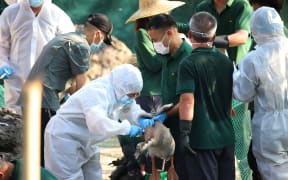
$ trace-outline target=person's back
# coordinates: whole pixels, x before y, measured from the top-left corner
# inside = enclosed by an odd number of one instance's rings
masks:
[[[282,86],[284,85],[288,78],[288,74],[282,71],[288,67],[288,48],[283,45],[288,43],[288,39],[277,39],[270,41],[267,44],[257,48],[257,54],[252,51],[248,58],[254,57],[253,62],[257,76],[259,84],[257,88],[257,94],[254,100],[257,105],[255,108],[255,114],[260,112],[281,111],[284,109],[288,110],[288,99],[286,95],[287,91],[287,87]],[[266,50],[269,49],[269,51]]]
[[[190,71],[194,78],[195,90],[195,104],[193,124],[191,132],[191,146],[198,149],[216,148],[220,148],[234,143],[233,132],[230,115],[232,96],[232,78],[233,66],[231,61],[224,55],[215,48],[197,48],[192,51],[192,54],[180,65],[186,67]],[[230,130],[226,127],[232,128]]]
[[[83,35],[73,32],[60,35],[51,40],[44,48],[38,59],[32,69],[27,79],[28,80],[32,80],[39,77],[43,78],[43,88],[44,94],[42,102],[42,108],[48,108],[54,111],[58,109],[60,105],[59,100],[57,93],[62,91],[65,89],[65,85],[68,80],[69,79],[77,74],[84,72],[88,70],[89,61],[90,57],[89,45],[84,36]],[[51,92],[51,91],[56,92],[56,94]]]
[[[232,61],[212,45],[216,35],[217,23],[216,19],[209,12],[198,12],[191,17],[190,24],[189,38],[193,48],[191,55],[186,58],[180,65],[179,70],[177,86],[177,92],[180,96],[179,111],[180,122],[179,122],[181,141],[179,147],[184,155],[188,175],[184,179],[200,179],[217,179],[220,177],[224,179],[235,179],[234,144],[234,133],[230,113],[232,102],[232,82],[233,65]]]
[[[252,139],[252,150],[255,157],[261,178],[266,179],[287,179],[288,160],[287,156],[283,156],[283,152],[287,150],[288,146],[287,142],[288,134],[287,120],[288,118],[288,93],[287,80],[288,76],[287,69],[288,65],[287,61],[288,53],[288,49],[285,45],[288,41],[284,34],[283,22],[275,9],[264,6],[256,10],[253,14],[250,22],[254,40],[257,44],[256,48],[243,58],[239,65],[239,70],[233,76],[234,81],[233,86],[233,93],[234,97],[241,101],[248,102],[254,101],[254,106],[255,112],[253,116],[252,125],[253,134]]]

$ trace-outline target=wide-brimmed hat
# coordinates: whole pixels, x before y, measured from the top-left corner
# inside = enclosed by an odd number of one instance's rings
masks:
[[[139,0],[139,8],[132,16],[127,19],[125,23],[133,22],[134,21],[138,19],[153,16],[161,13],[165,13],[170,11],[176,8],[185,4],[185,2],[179,1],[158,0],[157,0]]]

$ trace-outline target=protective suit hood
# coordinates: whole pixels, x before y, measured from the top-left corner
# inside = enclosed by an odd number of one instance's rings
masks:
[[[8,5],[12,5],[11,4],[24,1],[25,0],[5,0],[5,1]]]
[[[284,33],[284,26],[283,21],[282,21],[280,16],[274,8],[267,7],[263,6],[263,7],[257,9],[252,15],[251,19],[250,24],[252,35],[255,41],[258,45],[260,45],[273,39],[285,36]]]
[[[141,74],[141,73],[137,68],[130,64],[123,64],[113,69],[110,74],[110,79],[112,83],[116,98],[118,100],[123,96],[130,93],[140,93],[143,87],[143,80]]]
[[[28,5],[30,8],[29,0],[16,0],[19,2],[24,2],[24,4]],[[52,0],[42,0],[43,2],[42,1],[43,5],[45,3],[52,3]]]

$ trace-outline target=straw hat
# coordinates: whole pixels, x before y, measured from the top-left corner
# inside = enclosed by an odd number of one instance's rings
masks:
[[[153,16],[161,13],[165,13],[170,11],[176,8],[185,4],[185,2],[177,1],[159,0],[139,0],[139,8],[131,17],[127,19],[125,23],[126,23],[132,22],[138,19]]]

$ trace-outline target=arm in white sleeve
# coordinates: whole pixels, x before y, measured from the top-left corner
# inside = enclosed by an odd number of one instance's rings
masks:
[[[247,55],[240,63],[239,66],[239,70],[233,74],[233,96],[240,101],[244,102],[248,102],[253,101],[254,97],[256,93],[257,84],[257,80],[255,71],[255,67],[253,63],[253,59],[250,59],[251,56]]]
[[[10,26],[9,19],[7,11],[4,10],[1,16],[0,17],[0,67],[5,66],[9,66],[9,57],[11,45],[11,41]]]
[[[118,122],[107,117],[106,113],[100,110],[99,111],[99,107],[93,107],[86,113],[86,123],[88,127],[89,130],[97,136],[99,136],[107,138],[117,135],[125,135],[129,134],[130,129],[131,125],[130,124],[127,120],[123,120],[122,122]]]
[[[64,11],[60,10],[58,15],[59,19],[58,17],[58,25],[56,34],[60,34],[72,32],[75,32],[75,27],[71,19]]]

